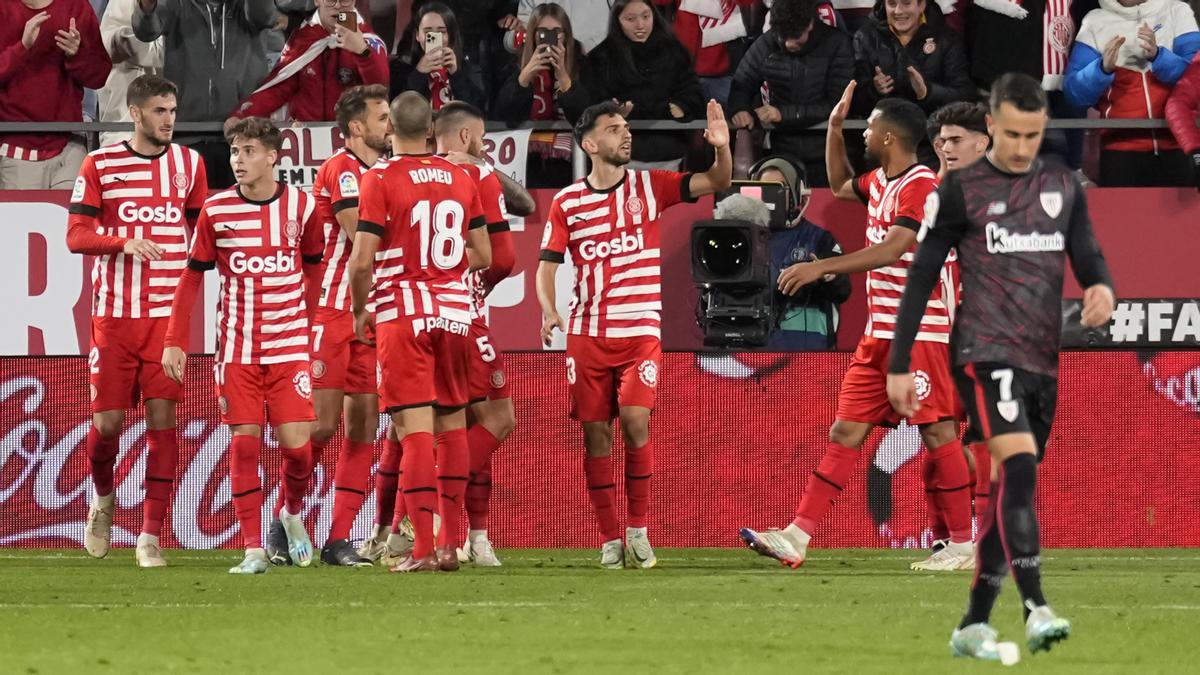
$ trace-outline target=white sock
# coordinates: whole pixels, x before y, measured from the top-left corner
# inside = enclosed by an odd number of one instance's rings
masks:
[[[801,549],[806,548],[812,536],[800,528],[793,523],[788,525],[781,533],[792,541],[795,546]]]
[[[644,527],[640,528],[627,527],[626,532],[626,538],[638,536],[645,537],[647,536],[648,528]]]
[[[949,542],[946,546],[957,553],[965,554],[973,552],[973,544],[970,540],[965,542]]]
[[[264,548],[246,548],[246,557],[249,558],[251,557],[262,560],[267,560],[267,556],[266,552]]]
[[[157,547],[159,544],[159,536],[144,533],[138,535],[136,546],[140,547],[144,545],[149,545]]]
[[[105,507],[113,505],[115,498],[115,488],[114,491],[108,494],[102,496],[94,492],[94,502],[101,507]]]
[[[300,517],[294,514],[289,513],[285,505],[284,507],[281,507],[280,514],[280,520],[294,520]]]
[[[487,530],[468,530],[468,542],[473,543],[477,541],[485,541],[488,539]]]

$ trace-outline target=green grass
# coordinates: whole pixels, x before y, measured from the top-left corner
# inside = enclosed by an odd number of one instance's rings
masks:
[[[240,553],[169,551],[170,569],[138,571],[127,548],[96,562],[81,552],[0,549],[0,673],[252,672],[291,673],[315,672],[608,673],[932,673],[993,672],[1002,666],[950,659],[945,642],[963,610],[970,573],[931,575],[907,571],[913,551],[817,550],[803,569],[791,572],[743,550],[662,549],[654,571],[606,571],[594,567],[596,552],[579,550],[500,551],[506,566],[498,570],[467,569],[457,574],[400,576],[379,569],[277,568],[262,577],[235,577],[225,573]],[[1044,582],[1051,602],[1074,623],[1074,635],[1049,654],[1024,655],[1016,669],[1044,673],[1185,673],[1200,669],[1200,550],[1053,550],[1044,554]],[[1018,602],[1010,579],[992,622],[1005,638],[1024,642]]]

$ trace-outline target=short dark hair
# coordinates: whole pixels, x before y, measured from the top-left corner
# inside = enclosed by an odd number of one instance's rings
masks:
[[[432,120],[432,109],[428,100],[419,93],[411,90],[400,93],[392,102],[390,106],[390,117],[394,134],[398,137],[411,140],[416,138],[427,137]]]
[[[335,104],[334,112],[336,122],[344,137],[349,137],[349,123],[354,120],[361,120],[366,112],[368,102],[374,100],[381,100],[388,103],[388,90],[386,86],[378,84],[362,85],[350,87],[343,91]]]
[[[1046,110],[1048,106],[1047,96],[1040,82],[1027,74],[1012,72],[1001,75],[993,82],[989,100],[990,111],[995,114],[1003,103],[1008,102],[1019,110],[1025,112],[1037,112]]]
[[[149,99],[156,96],[178,96],[178,88],[173,82],[161,76],[153,74],[144,74],[134,79],[128,86],[126,98],[127,105],[140,107]]]
[[[817,3],[813,0],[776,0],[770,10],[771,27],[783,38],[796,38],[803,34],[816,20],[817,12]]]
[[[623,113],[624,107],[614,101],[608,100],[593,105],[586,108],[577,121],[574,131],[576,142],[581,144],[584,137],[595,128],[599,118],[608,115],[619,115]]]
[[[987,108],[981,103],[953,102],[940,108],[929,117],[928,124],[929,135],[932,140],[944,126],[958,126],[970,131],[986,135],[988,131],[986,121]]]
[[[881,120],[893,128],[902,139],[909,150],[915,150],[926,134],[926,116],[916,103],[905,99],[895,98],[886,98],[881,100],[876,104],[875,109],[879,111]]]
[[[466,120],[470,119],[485,120],[484,114],[476,106],[464,101],[450,101],[442,106],[434,117],[434,135],[440,135],[457,128]]]
[[[247,117],[239,120],[231,124],[225,131],[225,139],[232,145],[237,139],[250,140],[258,140],[269,150],[280,151],[282,146],[282,134],[278,127],[269,119],[260,117]]]

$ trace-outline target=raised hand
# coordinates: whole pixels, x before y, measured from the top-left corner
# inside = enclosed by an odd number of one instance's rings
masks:
[[[362,53],[369,48],[362,33],[357,31],[352,31],[339,24],[335,28],[335,34],[337,41],[337,47],[341,48],[353,54],[357,55]]]
[[[840,128],[848,116],[854,93],[856,86],[856,80],[851,80],[844,91],[842,96],[831,112],[828,122],[830,127]]]
[[[1102,53],[1102,68],[1104,72],[1110,74],[1114,72],[1119,58],[1120,49],[1126,40],[1124,36],[1118,36],[1109,40],[1106,44]]]
[[[1143,23],[1138,29],[1137,37],[1139,43],[1143,50],[1144,54],[1147,59],[1152,61],[1157,56],[1159,48],[1156,41],[1154,30],[1147,24]]]
[[[894,80],[882,71],[880,67],[876,65],[873,79],[874,85],[879,94],[886,96],[894,91]]]
[[[923,100],[928,94],[928,88],[925,80],[922,74],[914,66],[908,66],[907,69],[910,84],[918,100]]]
[[[730,138],[728,126],[722,106],[715,100],[710,100],[707,106],[707,124],[704,136],[707,142],[715,148],[722,148],[728,146]]]
[[[69,24],[69,28],[66,32],[61,30],[56,33],[55,40],[57,45],[68,57],[72,57],[78,52],[81,41],[81,36],[77,29],[74,17],[71,17]]]
[[[27,50],[31,50],[40,33],[40,26],[51,17],[48,12],[42,11],[30,18],[25,24],[21,40],[22,46]]]

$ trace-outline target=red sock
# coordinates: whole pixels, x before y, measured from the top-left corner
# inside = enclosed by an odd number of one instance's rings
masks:
[[[315,469],[320,463],[323,450],[329,441],[311,441],[311,462],[309,472],[310,480],[305,483],[311,483],[311,477],[315,475]],[[277,493],[277,497],[272,512],[274,518],[278,519],[281,508],[284,506],[285,497],[283,487],[286,483],[287,475],[286,477],[285,467],[281,464],[280,473],[280,488]],[[309,488],[306,484],[305,492],[306,494]]]
[[[333,516],[328,540],[348,539],[355,520],[366,496],[373,453],[373,443],[352,442],[348,437],[338,458],[334,481],[335,491]]]
[[[974,494],[975,504],[975,512],[980,521],[987,512],[990,498],[991,478],[991,457],[989,448],[985,442],[971,444],[970,448],[975,458],[975,490]]]
[[[491,489],[491,456],[500,443],[487,428],[480,424],[476,424],[469,429],[467,433],[470,450],[470,480],[466,488],[465,503],[470,530],[486,530],[488,526],[489,504]]]
[[[403,449],[402,465],[403,483],[403,499],[414,528],[415,539],[413,553],[413,558],[422,558],[429,555],[434,548],[433,517],[438,507],[437,471],[434,453],[434,436],[426,431],[406,435],[402,441]],[[400,523],[398,517],[393,525]]]
[[[973,480],[966,461],[961,442],[957,439],[940,447],[929,451],[929,460],[933,467],[934,486],[936,491],[935,496],[939,503],[939,509],[944,516],[952,542],[959,543],[972,541],[971,506],[969,487]]]
[[[283,489],[284,505],[289,513],[293,515],[300,515],[303,508],[303,501],[307,491],[313,470],[312,459],[312,447],[310,443],[306,443],[298,448],[280,448],[282,457]]]
[[[393,511],[397,503],[404,500],[397,500],[397,494],[402,453],[401,442],[388,438],[378,464],[376,475],[375,491],[377,503],[377,511],[375,523],[381,525],[389,525],[393,519]]]
[[[470,463],[470,453],[466,429],[457,429],[438,434],[436,451],[437,463],[437,476],[440,499],[439,504],[442,523],[438,538],[438,547],[450,546],[458,547],[460,543],[463,511],[463,497],[467,486]]]
[[[178,459],[178,449],[176,428],[157,430],[146,430],[147,460],[145,478],[145,497],[142,533],[160,537],[165,512],[171,495]]]
[[[817,526],[831,507],[834,501],[847,484],[860,453],[855,449],[829,443],[820,463],[809,479],[793,522],[798,527],[810,535],[814,534]]]
[[[86,450],[90,465],[90,471],[96,495],[101,496],[106,496],[112,493],[114,488],[114,468],[119,449],[119,435],[111,438],[102,438],[94,425],[89,427],[86,442]]]
[[[627,500],[628,527],[646,528],[654,461],[653,446],[649,441],[640,448],[627,448],[625,466],[625,485]]]
[[[941,503],[937,496],[934,475],[934,465],[927,452],[923,459],[923,480],[925,499],[927,508],[928,522],[933,540],[942,540],[949,538],[949,532],[944,515],[941,509]]]
[[[616,495],[615,484],[613,480],[612,461],[611,456],[595,457],[585,455],[584,467],[589,499],[594,509],[602,538],[605,542],[621,538],[615,507]]]
[[[261,513],[263,501],[262,487],[259,475],[259,458],[262,439],[254,436],[236,435],[230,440],[229,455],[232,497],[241,533],[245,548],[262,548],[262,530]]]

